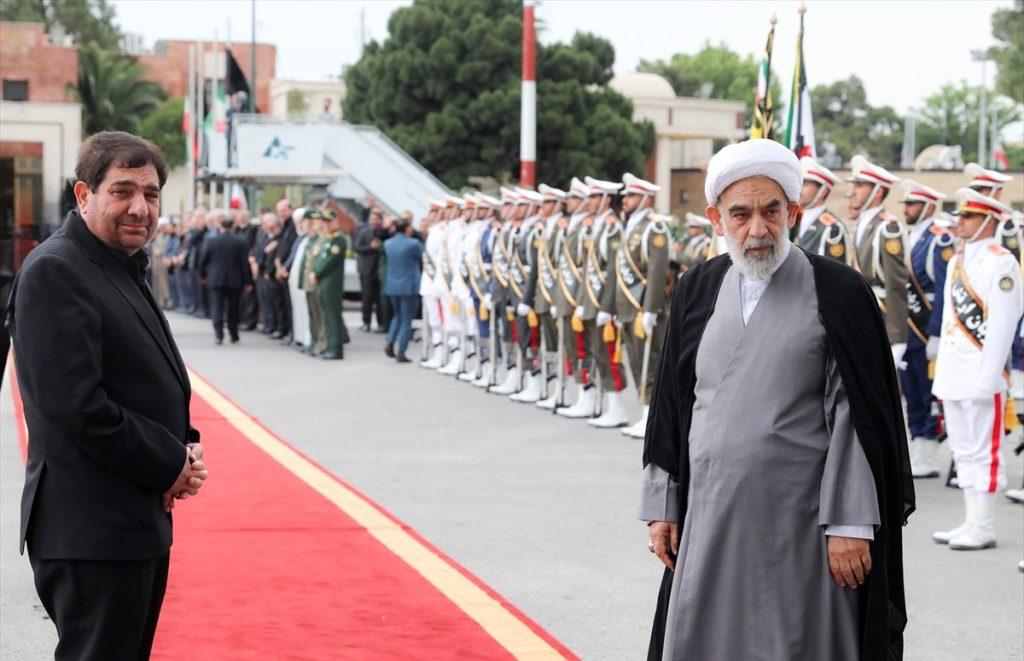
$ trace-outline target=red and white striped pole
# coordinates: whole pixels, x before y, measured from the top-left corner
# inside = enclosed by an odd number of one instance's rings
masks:
[[[521,105],[521,131],[520,154],[521,163],[520,170],[519,185],[525,188],[534,188],[536,184],[536,39],[534,18],[535,0],[523,0],[523,50]]]

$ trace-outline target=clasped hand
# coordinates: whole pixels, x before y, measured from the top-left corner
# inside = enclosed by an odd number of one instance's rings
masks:
[[[203,449],[200,443],[189,443],[187,447],[187,454],[182,471],[172,486],[162,495],[164,512],[170,512],[174,507],[174,500],[184,500],[191,496],[196,496],[208,477],[208,473],[203,460]]]

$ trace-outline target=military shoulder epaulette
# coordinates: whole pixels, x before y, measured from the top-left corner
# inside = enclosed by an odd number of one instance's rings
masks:
[[[955,242],[955,238],[950,232],[946,231],[937,232],[937,236],[934,242],[936,246],[952,246]]]
[[[819,220],[825,225],[831,227],[839,222],[837,218],[828,212],[826,211],[819,216]]]
[[[839,223],[827,225],[827,229],[826,240],[833,244],[843,239],[845,232],[843,226]]]
[[[903,230],[899,223],[895,218],[890,216],[890,220],[886,220],[885,224],[881,226],[882,235],[886,238],[896,238],[903,239]]]
[[[1008,250],[1002,246],[995,243],[992,243],[987,246],[989,251],[995,254],[1011,254],[1009,250]]]
[[[890,213],[884,210],[879,213],[879,219],[887,223],[895,222],[899,223],[897,217]]]

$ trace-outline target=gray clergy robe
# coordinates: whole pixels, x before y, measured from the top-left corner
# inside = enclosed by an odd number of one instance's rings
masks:
[[[731,266],[725,275],[716,304],[696,353],[695,398],[689,436],[690,487],[668,609],[663,658],[669,660],[772,659],[858,659],[860,647],[856,591],[836,585],[829,568],[825,526],[876,524],[880,521],[875,482],[851,421],[849,403],[836,365],[827,354],[825,331],[819,319],[811,264],[802,251],[793,249],[775,273],[746,325],[743,321],[739,273]],[[665,471],[652,463],[645,469],[639,518],[646,520],[677,520],[678,514],[677,486]]]

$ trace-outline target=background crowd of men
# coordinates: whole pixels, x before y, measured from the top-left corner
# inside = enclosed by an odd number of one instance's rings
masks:
[[[653,212],[656,185],[627,173],[620,182],[574,178],[566,191],[542,184],[535,190],[502,187],[499,199],[479,192],[433,201],[420,229],[426,235],[420,288],[426,340],[421,365],[523,403],[530,403],[599,428],[622,427],[626,436],[644,437],[652,384],[664,333],[670,291],[680,274],[727,250],[723,238],[712,233],[709,219],[689,213],[683,222]],[[965,170],[965,187],[956,193],[953,213],[943,212],[944,193],[895,175],[859,156],[854,158],[842,216],[829,210],[829,197],[841,182],[836,175],[810,157],[803,157],[802,215],[789,237],[804,250],[842,262],[862,273],[877,298],[906,401],[913,475],[918,478],[938,477],[937,446],[948,437],[956,469],[950,481],[964,492],[965,520],[960,526],[934,535],[935,541],[960,551],[987,548],[996,545],[992,509],[996,494],[1006,488],[1006,436],[1018,423],[1013,401],[1024,397],[1021,367],[1021,215],[998,200],[1011,177],[970,163]],[[627,373],[638,395],[641,415],[633,421],[626,400]],[[885,212],[883,204],[898,189],[904,218]],[[1019,503],[1021,490],[1009,490],[1006,495]]]

